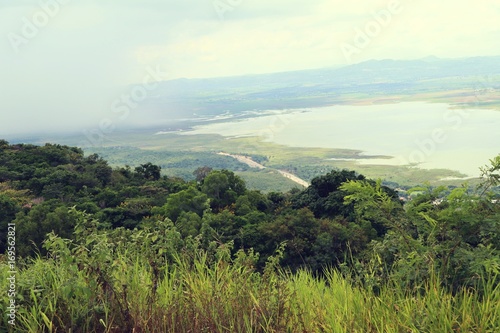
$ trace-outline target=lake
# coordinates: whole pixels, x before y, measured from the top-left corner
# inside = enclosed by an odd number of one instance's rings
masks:
[[[468,108],[452,109],[447,103],[405,102],[404,103],[357,106],[344,105],[296,110],[269,110],[262,116],[233,121],[197,126],[186,134],[204,134],[213,133],[225,136],[260,136],[268,141],[289,146],[306,147],[340,148],[362,150],[364,155],[388,155],[394,157],[389,159],[360,159],[358,163],[401,165],[417,163],[421,168],[445,168],[459,171],[469,176],[479,176],[479,167],[487,164],[488,160],[500,153],[500,111]]]

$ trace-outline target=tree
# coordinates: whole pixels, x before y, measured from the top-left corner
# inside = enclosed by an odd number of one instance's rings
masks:
[[[354,204],[354,213],[356,222],[364,228],[366,233],[373,239],[378,236],[383,236],[389,227],[394,227],[393,221],[398,217],[402,216],[403,210],[401,203],[386,192],[382,186],[380,179],[375,183],[365,180],[351,180],[342,184],[339,189],[345,192],[344,205],[350,205]]]
[[[205,210],[210,208],[208,196],[198,190],[193,186],[190,187],[177,193],[172,194],[167,197],[167,201],[165,205],[161,207],[153,208],[152,213],[163,215],[169,218],[174,222],[178,219],[182,212],[193,212],[202,217]]]
[[[9,142],[5,140],[1,139],[0,140],[0,151],[2,151],[8,148],[9,146]]]
[[[183,238],[190,236],[194,237],[200,234],[202,222],[201,217],[197,213],[193,212],[181,212],[181,213],[176,222],[176,226],[178,230],[181,234]]]
[[[105,186],[111,182],[112,176],[112,168],[108,166],[107,162],[105,161],[100,161],[94,166],[93,167],[93,172],[97,180],[98,179],[102,185],[103,186]]]
[[[197,182],[202,182],[213,169],[207,166],[202,166],[204,167],[198,167],[193,173]]]
[[[481,176],[484,180],[479,187],[479,189],[482,189],[481,196],[485,193],[491,188],[500,185],[500,154],[494,158],[490,160],[490,164],[480,168]]]
[[[0,190],[0,227],[3,232],[7,231],[7,224],[11,222],[15,217],[15,215],[19,212],[20,208],[18,204],[14,199],[9,196],[4,194]],[[0,242],[0,253],[4,253],[5,249],[5,242],[7,241],[6,237],[1,237]]]
[[[75,220],[68,212],[68,208],[63,206],[56,200],[51,200],[35,206],[27,212],[20,212],[16,215],[16,219],[13,221],[16,225],[17,250],[20,256],[28,256],[38,251],[42,250],[41,245],[47,233],[52,232],[68,239],[72,234],[73,228],[75,224]]]
[[[227,207],[236,202],[236,198],[246,193],[246,187],[243,180],[232,172],[227,170],[223,170],[219,171],[213,171],[208,174],[204,180],[201,189],[211,200],[210,204],[214,211]]]
[[[222,201],[222,196],[230,189],[229,184],[229,179],[225,174],[220,171],[213,171],[205,178],[202,187],[202,191],[210,197],[218,201]]]
[[[297,210],[291,210],[279,216],[268,223],[263,223],[258,226],[259,233],[263,236],[255,239],[261,243],[253,246],[264,256],[271,255],[274,251],[281,243],[286,242],[285,256],[283,260],[283,264],[295,269],[310,263],[310,258],[314,256],[312,249],[317,237],[319,230],[319,222],[308,208],[304,208]]]
[[[374,185],[367,181],[348,181],[340,187],[346,192],[345,203],[354,206],[357,223],[362,226],[366,223],[381,223],[388,229],[383,238],[374,238],[370,244],[370,260],[373,272],[383,272],[379,277],[381,283],[391,276],[408,287],[417,288],[437,273],[443,285],[455,291],[465,285],[477,287],[477,276],[500,273],[500,238],[497,233],[500,228],[499,210],[488,200],[472,195],[470,190],[465,187],[455,188],[446,196],[448,189],[444,187],[415,188],[409,191],[420,193],[409,201],[403,210],[400,204],[383,191],[379,181]]]
[[[135,172],[141,176],[142,177],[148,180],[153,180],[155,181],[160,179],[161,175],[161,167],[148,162],[149,163],[142,164],[138,167],[135,168]]]
[[[353,213],[353,207],[344,205],[344,198],[345,192],[340,189],[340,185],[349,180],[362,180],[366,177],[357,174],[353,171],[344,170],[340,171],[334,170],[323,176],[317,177],[312,180],[310,186],[305,190],[301,192],[292,199],[293,207],[297,209],[303,207],[307,207],[313,212],[316,217],[334,217],[340,215],[347,216]]]

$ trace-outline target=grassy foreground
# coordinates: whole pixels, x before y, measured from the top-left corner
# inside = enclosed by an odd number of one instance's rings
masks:
[[[10,332],[497,332],[500,327],[500,287],[484,278],[482,295],[472,290],[464,290],[452,296],[432,279],[415,291],[398,288],[398,281],[390,281],[377,292],[356,285],[334,270],[326,269],[324,278],[316,278],[306,271],[287,273],[280,269],[278,263],[281,251],[269,259],[264,272],[256,272],[253,268],[255,254],[241,251],[231,260],[229,254],[230,246],[220,245],[212,250],[201,250],[194,239],[192,250],[184,249],[182,254],[161,254],[167,260],[151,257],[146,249],[152,242],[141,242],[145,247],[122,244],[111,245],[104,237],[88,238],[87,244],[76,245],[52,235],[46,243],[51,249],[51,256],[22,263],[16,279],[18,308],[15,327],[11,327],[3,315],[0,327],[10,327]],[[7,265],[3,259],[0,268],[0,289],[7,290]],[[2,313],[6,313],[7,296],[2,293],[1,300]]]

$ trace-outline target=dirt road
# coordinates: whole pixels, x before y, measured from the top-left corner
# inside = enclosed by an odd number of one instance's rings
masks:
[[[251,167],[261,169],[266,169],[266,167],[254,161],[250,158],[242,155],[234,155],[222,152],[219,152],[218,155],[229,156],[236,159],[237,160],[250,166]]]
[[[258,163],[254,161],[249,157],[241,155],[237,155],[225,153],[223,152],[219,152],[218,155],[227,156],[234,158],[242,163],[244,163],[251,167],[261,169],[267,169],[274,170],[281,174],[283,176],[302,186],[307,187],[311,184],[302,179],[286,171],[268,168],[263,165]]]

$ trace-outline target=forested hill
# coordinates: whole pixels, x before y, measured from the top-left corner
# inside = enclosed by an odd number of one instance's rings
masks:
[[[447,257],[446,269],[460,271],[464,278],[473,276],[482,265],[470,263],[498,252],[500,241],[499,206],[484,194],[478,198],[470,188],[421,188],[414,191],[413,199],[404,208],[394,191],[352,171],[334,170],[323,176],[315,178],[307,189],[281,193],[273,192],[266,194],[247,189],[243,180],[230,171],[201,168],[195,171],[196,180],[189,182],[162,174],[159,166],[147,163],[133,169],[127,166],[112,169],[105,160],[96,155],[85,156],[79,148],[48,144],[41,146],[18,144],[10,145],[5,141],[0,141],[0,192],[1,230],[5,230],[7,223],[14,222],[18,229],[18,253],[24,257],[44,250],[41,245],[47,233],[53,231],[63,237],[71,238],[76,219],[70,208],[89,214],[99,221],[100,228],[144,228],[166,220],[179,232],[181,239],[203,237],[206,244],[212,241],[233,242],[235,249],[253,249],[261,254],[261,264],[283,241],[287,244],[283,263],[295,269],[303,265],[318,271],[324,266],[338,265],[346,260],[346,255],[362,258],[375,248],[390,264],[397,260],[407,260],[403,254],[409,251],[423,251],[437,259]],[[498,164],[489,170],[489,185],[498,185]],[[5,251],[4,237],[2,237],[0,251]]]
[[[318,331],[320,327],[343,327],[343,331],[373,331],[374,326],[391,321],[394,333],[410,326],[428,331],[451,331],[451,327],[471,327],[467,331],[492,331],[499,327],[500,237],[500,203],[491,190],[500,184],[500,155],[493,159],[490,166],[483,168],[483,183],[479,189],[415,187],[409,201],[403,205],[394,191],[349,170],[335,170],[314,179],[307,189],[264,194],[247,188],[243,180],[230,171],[200,168],[195,171],[196,180],[187,181],[162,175],[160,167],[148,162],[133,169],[126,166],[113,169],[98,155],[85,156],[79,148],[48,144],[41,146],[10,143],[0,140],[0,276],[7,277],[11,268],[7,262],[17,262],[20,269],[16,276],[19,323],[29,332],[34,327],[54,327],[61,331],[96,332],[142,331],[200,331],[210,326],[210,331],[227,332],[218,326],[231,321],[239,331],[278,332]],[[2,293],[0,307],[13,300]],[[324,296],[339,305],[325,307]],[[0,287],[7,290],[7,278],[1,278]],[[185,320],[201,313],[205,314],[197,321]],[[315,316],[305,318],[306,312]]]

